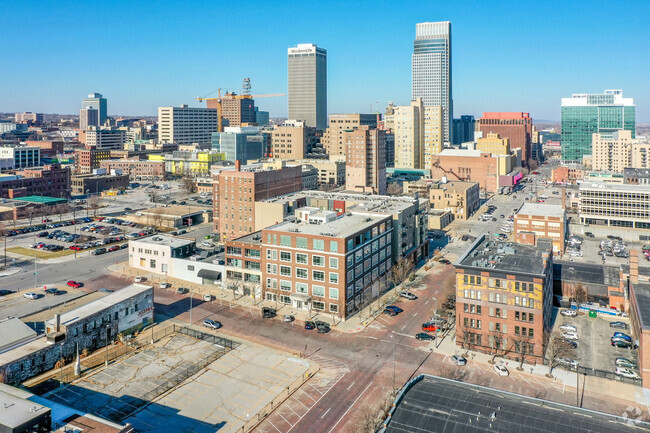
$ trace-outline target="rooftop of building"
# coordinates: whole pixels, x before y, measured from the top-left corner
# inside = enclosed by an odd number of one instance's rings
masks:
[[[365,215],[357,214],[348,212],[337,219],[328,223],[318,224],[309,224],[311,223],[293,221],[289,220],[266,228],[265,230],[319,236],[326,236],[334,238],[346,238],[357,233],[365,230],[375,224],[387,218],[386,216]]]
[[[458,260],[455,265],[461,268],[473,268],[481,270],[487,270],[540,276],[544,274],[546,266],[544,258],[553,249],[551,240],[539,239],[536,246],[492,240],[485,234],[475,240],[469,248]]]
[[[145,215],[159,214],[163,217],[183,217],[201,213],[207,211],[211,211],[211,205],[201,206],[169,205],[165,207],[155,207],[138,211],[139,212]]]
[[[153,289],[152,287],[142,284],[132,284],[116,291],[108,295],[65,313],[60,316],[60,325],[69,326],[79,321],[101,312],[132,297]],[[54,319],[50,319],[46,323],[51,325],[54,324]]]
[[[187,245],[193,244],[197,241],[193,238],[187,238],[159,233],[153,235],[137,239],[132,241],[133,242],[152,244],[166,246],[173,248],[178,248]]]
[[[544,216],[552,217],[556,217],[560,218],[565,216],[565,212],[561,205],[546,204],[530,203],[525,203],[520,209],[517,213],[517,215],[535,216],[546,217]]]
[[[392,213],[401,211],[410,207],[416,202],[414,197],[404,195],[399,197],[393,196],[372,195],[367,193],[345,192],[326,192],[313,190],[292,193],[268,199],[263,201],[270,203],[282,203],[291,202],[301,198],[306,198],[328,200],[338,200],[356,203],[346,209],[362,212],[367,212],[371,211],[375,212]],[[423,198],[419,199],[426,202],[429,199]]]
[[[236,242],[250,244],[257,244],[261,245],[262,244],[262,240],[261,231],[257,231],[238,238],[232,240],[232,242]]]
[[[474,187],[478,187],[478,182],[472,181],[449,180],[445,181],[434,182],[431,189],[436,189],[450,191],[463,192],[469,189]]]
[[[613,183],[609,183],[594,181],[583,181],[579,187],[580,191],[591,190],[619,191],[628,192],[632,192],[647,193],[650,191],[647,185],[641,184],[631,184]]]
[[[8,201],[15,202],[23,202],[39,204],[53,204],[66,203],[68,200],[64,199],[52,197],[42,196],[35,196],[31,195],[33,196],[28,196],[15,199],[11,199]]]
[[[620,279],[620,275],[619,268],[615,266],[604,266],[600,264],[581,263],[561,260],[554,260],[554,279],[566,282],[580,282],[586,285],[590,284],[602,285],[610,287],[619,287]]]
[[[650,169],[642,168],[624,168],[624,175],[627,177],[650,177]]]
[[[2,407],[2,411],[0,411],[0,426],[8,427],[10,432],[17,429],[42,414],[50,412],[50,409],[42,405],[11,394],[0,389],[0,407]],[[21,429],[15,431],[24,431]]]
[[[650,330],[650,284],[646,283],[637,283],[632,285],[632,290],[636,299],[639,312],[639,318],[641,326],[645,330]]]
[[[13,345],[26,340],[36,337],[37,333],[23,322],[19,319],[14,317],[0,320],[0,351],[10,348]]]
[[[474,149],[443,149],[438,155],[442,156],[455,157],[480,157],[484,152]]]
[[[394,412],[386,429],[385,433],[428,432],[460,432],[467,433],[492,431],[496,432],[559,433],[580,433],[601,432],[619,433],[648,431],[650,424],[642,422],[630,423],[629,419],[613,415],[521,395],[459,381],[432,376],[424,375],[422,379],[414,384],[406,393]]]

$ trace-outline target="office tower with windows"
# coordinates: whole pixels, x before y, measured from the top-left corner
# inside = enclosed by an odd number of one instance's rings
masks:
[[[627,130],[631,132],[633,138],[635,138],[635,107],[633,98],[624,98],[621,90],[606,90],[601,94],[573,94],[571,98],[562,98],[561,105],[561,122],[562,126],[561,145],[562,161],[581,162],[584,155],[590,155],[592,151],[592,142],[593,134],[598,133],[612,134],[615,130]]]
[[[96,93],[90,93],[87,98],[82,99],[82,110],[88,108],[92,108],[98,111],[99,126],[103,126],[107,119],[107,99],[102,96],[102,94]]]
[[[412,58],[412,101],[421,98],[425,107],[441,106],[443,110],[444,141],[452,143],[452,125],[453,106],[452,97],[451,56],[451,22],[429,22],[416,24],[416,38],[414,42],[414,52]]]
[[[324,130],[327,126],[327,51],[312,44],[299,44],[288,49],[288,119],[302,120],[309,126],[315,127],[320,130]]]

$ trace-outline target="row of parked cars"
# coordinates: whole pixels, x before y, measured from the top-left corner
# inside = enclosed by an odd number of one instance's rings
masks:
[[[92,218],[86,217],[88,218],[79,218],[75,220],[67,221],[58,223],[54,223],[42,224],[22,228],[13,230],[8,230],[7,235],[11,237],[16,236],[22,234],[31,233],[48,229],[51,229],[85,223],[92,222]]]

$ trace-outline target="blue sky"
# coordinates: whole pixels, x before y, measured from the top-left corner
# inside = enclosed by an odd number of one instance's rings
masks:
[[[411,98],[410,62],[416,22],[451,20],[454,115],[479,114],[484,111],[527,111],[536,119],[559,119],[560,98],[576,93],[599,92],[607,88],[620,88],[637,104],[637,122],[650,122],[650,55],[650,28],[645,21],[650,14],[649,1],[450,1],[317,1],[299,2],[271,1],[45,1],[1,2],[0,26],[3,58],[0,70],[0,111],[23,111],[77,113],[84,95],[98,91],[108,98],[109,114],[154,115],[160,105],[199,104],[193,99],[219,87],[239,91],[243,77],[251,77],[254,93],[287,93],[286,49],[298,43],[315,43],[328,50],[328,112],[367,112],[385,108],[388,101],[406,105]],[[257,99],[256,104],[274,116],[286,116],[286,97]]]

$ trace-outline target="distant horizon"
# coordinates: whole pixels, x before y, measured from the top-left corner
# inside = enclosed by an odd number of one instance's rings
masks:
[[[3,76],[11,85],[0,90],[0,112],[77,113],[86,94],[100,92],[108,99],[108,112],[131,113],[123,116],[156,116],[158,106],[203,106],[194,99],[220,88],[240,92],[243,78],[251,78],[252,94],[287,93],[287,47],[310,42],[328,50],[328,113],[383,112],[389,101],[405,106],[411,101],[411,60],[416,23],[434,21],[452,21],[452,90],[455,119],[466,113],[478,117],[485,111],[530,112],[532,119],[560,118],[560,99],[576,93],[598,93],[611,88],[623,89],[624,95],[635,99],[637,123],[650,122],[650,82],[645,75],[650,66],[650,58],[639,53],[639,41],[650,40],[650,27],[643,21],[650,13],[650,2],[637,0],[616,4],[603,0],[574,4],[555,0],[527,5],[515,1],[466,3],[412,1],[405,7],[399,2],[376,2],[371,6],[335,0],[324,3],[308,3],[296,9],[291,2],[263,2],[255,0],[218,3],[206,2],[190,7],[177,2],[149,3],[118,0],[108,3],[83,3],[63,0],[55,4],[41,1],[30,5],[28,29],[15,17],[26,13],[22,4],[8,3],[0,19],[3,28],[5,57],[25,60],[5,63]],[[257,98],[255,105],[275,118],[287,116],[287,97]],[[66,47],[78,46],[80,41],[89,49],[70,55]],[[616,53],[614,59],[602,53]],[[607,22],[606,27],[592,25]]]

